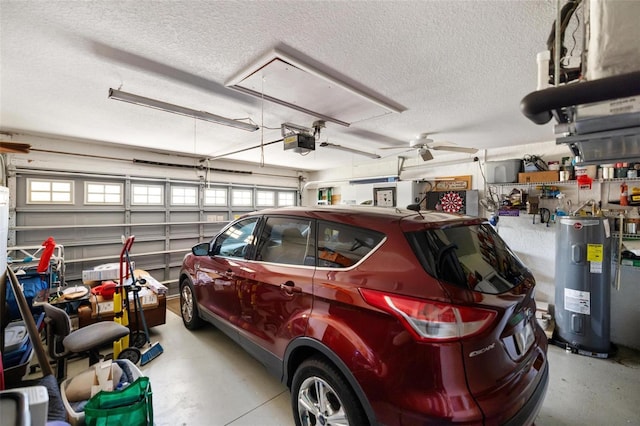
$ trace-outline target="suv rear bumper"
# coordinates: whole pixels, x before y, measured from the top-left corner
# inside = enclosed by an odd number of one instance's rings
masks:
[[[538,413],[543,403],[549,380],[549,368],[548,363],[545,363],[544,371],[542,372],[542,376],[535,390],[529,399],[517,414],[507,421],[504,425],[507,426],[514,426],[529,425],[533,424]]]

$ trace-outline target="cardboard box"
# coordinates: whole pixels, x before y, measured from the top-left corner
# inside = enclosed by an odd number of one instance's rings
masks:
[[[114,310],[114,302],[112,298],[108,300],[99,295],[91,295],[90,299],[92,307],[91,317],[94,318],[107,314],[113,314]],[[158,295],[148,289],[144,288],[140,292],[140,300],[143,310],[156,308],[159,304]],[[129,297],[130,313],[134,313],[134,305],[133,292],[129,292],[128,297]]]
[[[536,183],[555,182],[559,182],[559,171],[540,171],[536,172],[527,172],[518,174],[518,183]]]
[[[91,295],[92,315],[94,318],[107,313],[114,313],[114,303],[113,299],[105,300],[102,296],[98,295]]]
[[[76,318],[77,326],[84,327],[99,321],[114,321],[114,312],[100,312],[99,317],[92,309],[91,305],[86,304],[78,306],[78,315],[71,318]],[[166,323],[166,295],[157,295],[158,301],[158,306],[144,306],[143,309],[147,324],[149,328],[164,324]],[[131,303],[129,319],[130,328],[135,329],[134,314],[134,309]],[[141,325],[141,320],[137,323]]]
[[[97,282],[107,280],[119,280],[120,268],[119,263],[110,263],[97,266],[92,270],[82,270],[82,279],[85,284],[93,282]],[[123,264],[123,272],[126,277],[126,271],[128,267],[126,264]],[[135,263],[131,261],[132,268],[136,269],[135,268]]]
[[[147,288],[142,288],[139,292],[139,296],[141,304],[144,309],[158,306],[158,297],[156,293]],[[129,291],[128,295],[129,299],[129,303],[132,310],[134,305],[134,296],[133,291]]]

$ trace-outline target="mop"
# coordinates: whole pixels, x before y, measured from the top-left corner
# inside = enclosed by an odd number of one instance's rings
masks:
[[[146,320],[140,299],[139,292],[141,287],[138,285],[138,281],[143,284],[145,280],[140,280],[135,277],[133,267],[130,260],[128,250],[124,249],[127,264],[130,270],[134,296],[134,305],[136,318],[139,316],[142,322],[146,339],[145,344],[149,346],[145,351],[141,353],[140,365],[142,366],[148,363],[162,354],[164,351],[159,342],[151,343],[149,335],[149,331],[147,325]]]

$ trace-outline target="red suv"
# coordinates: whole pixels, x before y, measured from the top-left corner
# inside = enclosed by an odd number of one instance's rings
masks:
[[[317,207],[262,210],[248,214],[229,224],[209,242],[196,245],[184,259],[180,279],[180,296],[183,325],[192,330],[208,320],[250,352],[291,389],[293,414],[297,425],[367,424],[410,425],[442,423],[531,425],[541,407],[548,383],[547,338],[535,319],[534,278],[489,224],[482,219],[445,213],[370,207]]]

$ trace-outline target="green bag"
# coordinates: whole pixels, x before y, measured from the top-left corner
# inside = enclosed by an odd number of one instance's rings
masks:
[[[151,386],[148,377],[140,377],[124,389],[119,391],[100,391],[89,400],[84,409],[85,419],[86,426],[142,426],[153,425],[153,417],[152,394]]]

